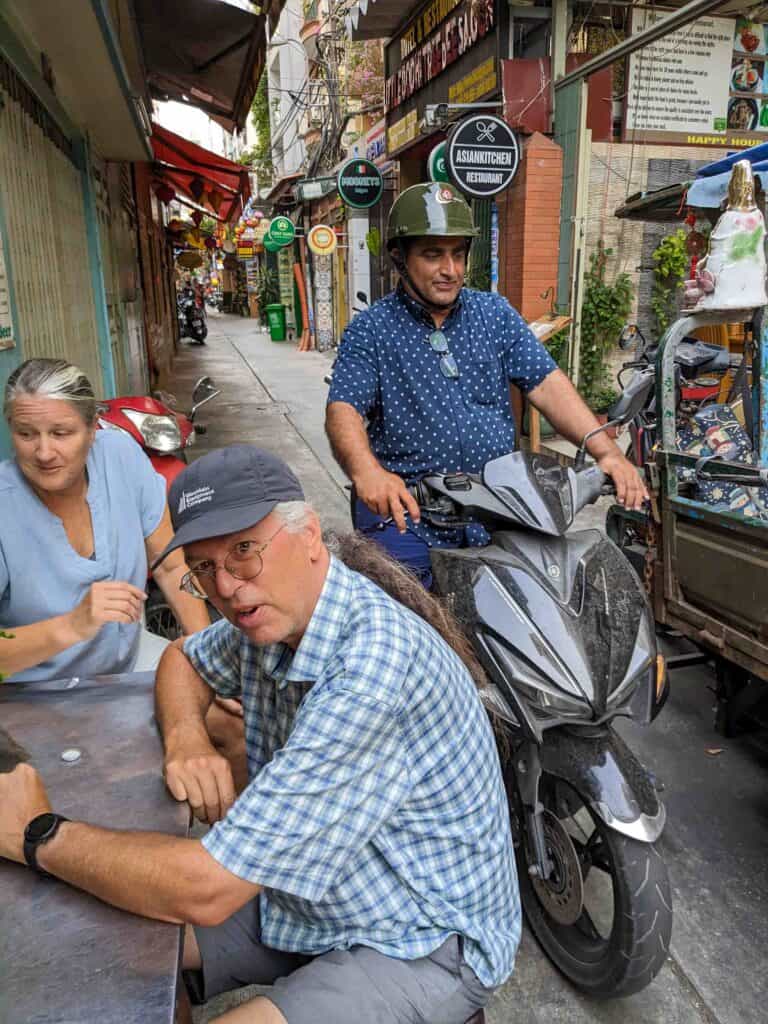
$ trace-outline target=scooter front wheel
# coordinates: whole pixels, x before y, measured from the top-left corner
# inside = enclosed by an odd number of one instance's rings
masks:
[[[544,775],[541,785],[546,845],[554,869],[549,879],[540,879],[529,873],[528,842],[523,839],[516,846],[522,903],[531,928],[550,959],[572,983],[595,998],[624,997],[642,990],[656,976],[668,955],[672,922],[671,894],[666,865],[653,844],[641,842],[611,830],[569,784]],[[523,820],[517,808],[517,822]]]

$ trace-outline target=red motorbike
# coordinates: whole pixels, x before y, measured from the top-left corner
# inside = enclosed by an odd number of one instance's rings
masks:
[[[187,464],[186,449],[193,445],[197,435],[205,434],[205,426],[195,423],[196,414],[201,407],[220,393],[210,377],[204,376],[197,381],[192,393],[192,408],[188,414],[176,410],[176,397],[166,392],[157,392],[152,396],[121,396],[100,403],[97,420],[98,429],[122,430],[134,439],[146,452],[155,470],[165,478],[167,493],[175,479]],[[151,632],[173,640],[182,634],[176,619],[162,592],[150,578],[148,582],[148,599],[145,606],[146,628]]]

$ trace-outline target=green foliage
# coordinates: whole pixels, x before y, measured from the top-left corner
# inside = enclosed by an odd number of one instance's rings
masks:
[[[616,388],[610,385],[605,385],[595,392],[591,405],[594,412],[599,413],[606,413],[611,406],[618,400],[619,394]]]
[[[604,248],[600,241],[597,251],[590,256],[590,268],[585,275],[581,320],[579,390],[590,408],[596,409],[598,402],[604,402],[609,384],[606,356],[618,337],[631,310],[633,297],[633,290],[630,278],[626,273],[619,274],[611,284],[606,279],[606,263],[613,250]]]
[[[657,339],[661,337],[676,314],[677,302],[677,293],[687,275],[689,264],[689,257],[686,245],[687,234],[683,228],[679,228],[673,233],[663,238],[652,254],[654,265],[654,282],[651,299],[651,305],[655,320],[655,334]]]
[[[564,328],[553,335],[546,345],[547,350],[560,369],[567,373],[569,372],[569,350],[570,328]]]
[[[263,323],[266,323],[266,309],[267,305],[278,303],[280,299],[279,283],[277,273],[268,267],[264,267],[258,272],[256,292],[259,306],[259,314]]]
[[[266,70],[261,75],[251,108],[251,119],[256,131],[257,139],[255,145],[240,157],[240,162],[249,165],[254,172],[258,180],[271,180],[273,169],[271,151],[271,130],[269,108],[268,83]]]

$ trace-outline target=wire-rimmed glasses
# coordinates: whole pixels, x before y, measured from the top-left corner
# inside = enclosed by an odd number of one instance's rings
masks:
[[[217,563],[212,560],[204,560],[184,575],[180,583],[180,589],[198,599],[206,600],[214,586],[217,572],[220,564],[234,579],[245,582],[258,577],[263,569],[263,552],[286,525],[283,523],[268,540],[260,544],[253,540],[245,539],[237,542],[231,549],[222,563]]]
[[[432,350],[440,355],[440,369],[444,376],[449,379],[458,379],[460,375],[459,369],[454,356],[450,352],[447,339],[443,332],[439,330],[435,330],[429,336],[427,340]]]

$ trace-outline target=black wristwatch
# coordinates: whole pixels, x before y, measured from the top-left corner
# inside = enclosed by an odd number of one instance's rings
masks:
[[[49,875],[37,864],[37,848],[51,840],[55,835],[62,822],[70,821],[66,817],[53,813],[43,813],[32,819],[26,827],[24,834],[23,852],[28,865],[42,875]]]

